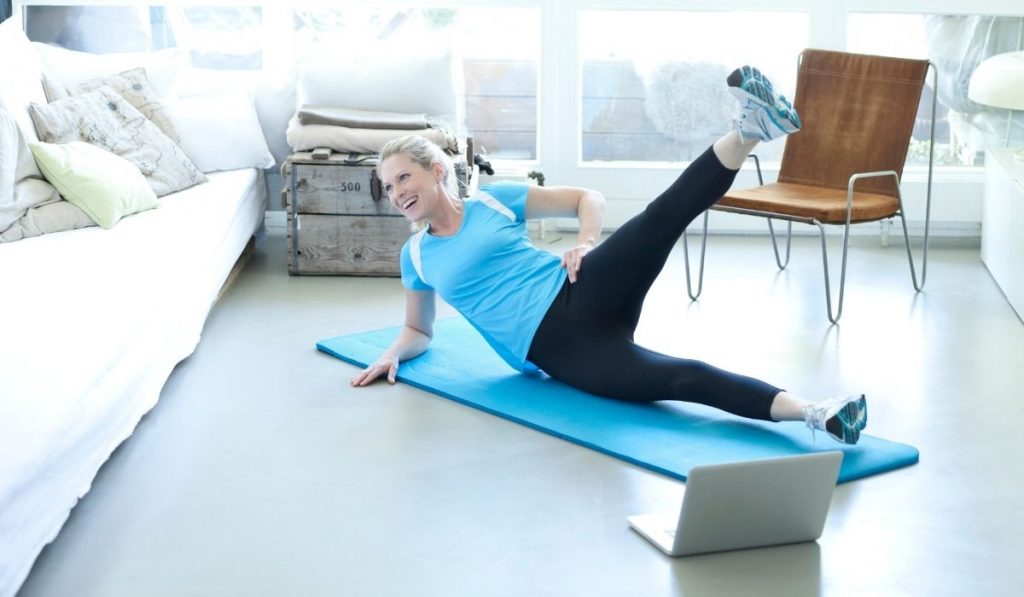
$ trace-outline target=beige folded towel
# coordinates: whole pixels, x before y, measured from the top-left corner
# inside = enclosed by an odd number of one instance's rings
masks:
[[[303,125],[330,125],[361,129],[423,130],[432,126],[425,114],[413,114],[389,112],[358,110],[331,106],[311,105],[304,105],[299,109],[298,114],[299,123]]]
[[[453,131],[447,127],[417,130],[359,128],[316,124],[304,125],[300,123],[298,114],[291,119],[286,134],[288,143],[294,151],[305,151],[323,147],[329,148],[342,153],[378,153],[387,142],[411,134],[416,134],[427,138],[452,154],[459,154],[459,145]]]

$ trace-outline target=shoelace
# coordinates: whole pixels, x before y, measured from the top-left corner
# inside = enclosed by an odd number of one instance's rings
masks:
[[[824,413],[819,413],[814,404],[803,407],[803,414],[806,426],[812,431],[812,445],[816,445],[816,432],[818,428],[816,425],[818,418]],[[821,428],[824,429],[825,422],[821,420]]]

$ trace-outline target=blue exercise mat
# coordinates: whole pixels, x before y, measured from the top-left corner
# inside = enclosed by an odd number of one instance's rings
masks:
[[[862,434],[857,446],[843,446],[819,431],[815,441],[803,422],[771,423],[740,418],[703,405],[666,401],[650,404],[640,404],[598,397],[573,388],[545,376],[529,376],[518,373],[502,361],[477,332],[462,317],[437,321],[431,348],[424,355],[400,365],[398,377],[400,381],[683,481],[693,466],[821,451],[843,450],[844,458],[838,479],[841,483],[917,463],[919,454],[916,448]],[[360,367],[374,361],[397,336],[398,327],[323,340],[316,345],[319,350]]]

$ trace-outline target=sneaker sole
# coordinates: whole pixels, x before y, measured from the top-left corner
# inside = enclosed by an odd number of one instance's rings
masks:
[[[741,69],[737,69],[727,77],[727,82],[730,92],[740,100],[749,99],[764,107],[773,107],[775,103],[774,86],[760,71],[752,67],[742,67]],[[745,83],[751,88],[755,93],[743,87]],[[749,68],[749,72],[743,71]]]
[[[841,409],[837,415],[843,427],[843,437],[837,439],[844,443],[851,444],[855,444],[859,439],[860,431],[865,428],[867,420],[867,411],[866,398],[862,395],[857,401],[848,403]]]

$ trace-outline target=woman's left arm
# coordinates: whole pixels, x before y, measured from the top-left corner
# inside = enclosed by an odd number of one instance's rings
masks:
[[[526,215],[527,219],[554,217],[576,217],[579,221],[579,231],[576,245],[562,256],[562,266],[566,268],[570,283],[575,283],[584,257],[596,244],[601,232],[605,206],[605,198],[600,192],[584,188],[560,186],[552,187],[531,186],[528,191],[526,202]]]

